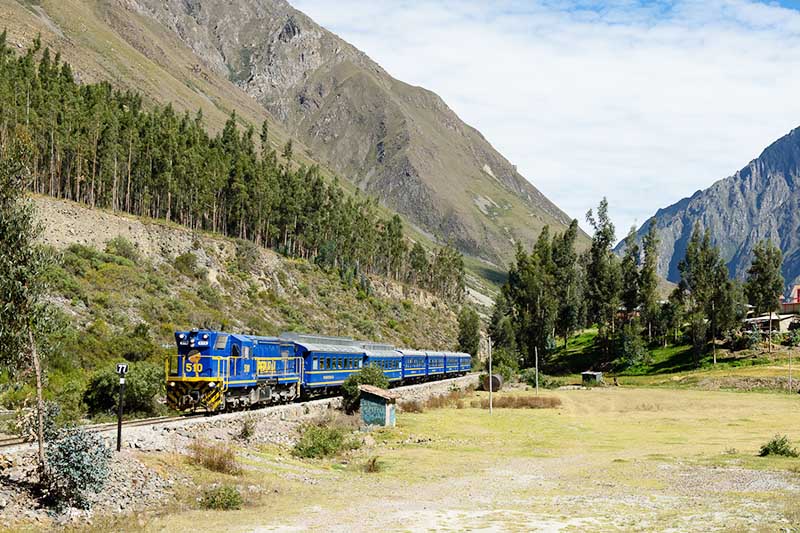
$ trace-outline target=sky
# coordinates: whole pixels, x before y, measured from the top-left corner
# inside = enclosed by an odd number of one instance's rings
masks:
[[[373,58],[395,78],[436,91],[464,121],[478,129],[533,184],[588,230],[584,215],[605,195],[620,239],[633,224],[640,225],[657,211],[741,169],[767,146],[800,124],[800,0],[759,2],[752,0],[303,0],[289,0],[296,7]]]

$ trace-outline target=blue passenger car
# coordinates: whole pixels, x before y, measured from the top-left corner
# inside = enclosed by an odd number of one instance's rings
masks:
[[[424,378],[427,372],[426,367],[427,356],[425,352],[421,351],[405,349],[401,349],[402,357],[402,372],[403,380],[418,380]]]
[[[459,373],[461,355],[453,352],[444,352],[445,368],[445,374],[455,374]]]
[[[403,354],[392,346],[384,344],[375,344],[363,343],[361,346],[365,353],[365,365],[376,366],[382,369],[390,383],[402,380],[403,376]]]
[[[284,341],[291,342],[296,346],[297,354],[303,359],[304,373],[303,385],[308,389],[324,389],[340,386],[350,374],[357,372],[363,367],[365,354],[364,349],[358,346],[352,339],[333,337],[306,335],[290,333],[280,336]]]
[[[435,352],[429,351],[426,352],[427,358],[427,376],[440,376],[444,374],[445,370],[445,354],[441,352]]]

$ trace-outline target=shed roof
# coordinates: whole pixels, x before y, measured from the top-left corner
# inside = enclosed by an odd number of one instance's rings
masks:
[[[594,371],[585,371],[581,373],[581,375],[600,376],[602,376],[602,372]]]
[[[364,393],[370,394],[388,400],[396,400],[399,396],[394,392],[390,391],[371,385],[360,385],[359,390]]]

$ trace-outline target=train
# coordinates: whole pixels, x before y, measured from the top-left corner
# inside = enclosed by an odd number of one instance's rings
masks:
[[[165,368],[168,406],[178,411],[215,413],[290,402],[298,399],[335,394],[347,378],[367,366],[375,366],[381,369],[392,386],[463,376],[471,370],[472,358],[467,353],[404,349],[385,344],[355,340],[350,338],[292,333],[284,333],[276,338],[209,330],[175,331],[176,352],[166,359]]]

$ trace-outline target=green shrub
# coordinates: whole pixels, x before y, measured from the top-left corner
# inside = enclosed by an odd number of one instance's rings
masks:
[[[493,373],[501,375],[505,383],[509,382],[519,373],[519,364],[520,356],[517,351],[505,348],[498,348],[492,352],[492,369]],[[484,371],[488,373],[489,367],[488,357],[484,364]]]
[[[37,441],[38,437],[38,409],[35,405],[32,409],[19,409],[14,420],[11,425],[12,431],[21,438],[29,442]],[[61,415],[61,407],[57,402],[47,401],[44,404],[43,416],[44,428],[44,438],[48,441],[53,440],[58,434],[58,420]]]
[[[100,436],[77,427],[60,430],[53,440],[46,445],[46,456],[48,465],[47,484],[48,499],[59,508],[69,505],[87,509],[90,505],[89,495],[101,491],[109,474],[108,463],[112,453]]]
[[[236,487],[224,485],[205,490],[201,502],[202,508],[213,510],[237,510],[242,508],[243,502],[243,497]]]
[[[784,344],[791,347],[796,347],[800,346],[800,330],[796,329],[788,332],[785,336],[784,340]]]
[[[241,473],[242,469],[236,458],[235,450],[229,446],[221,443],[218,444],[197,440],[191,443],[190,448],[193,464],[198,464],[212,471],[230,475],[237,475]]]
[[[181,273],[188,277],[191,277],[199,279],[204,279],[207,273],[205,269],[200,268],[197,263],[197,256],[191,252],[187,252],[176,257],[173,263],[174,267]]]
[[[763,457],[771,455],[774,455],[790,457],[797,457],[800,455],[797,449],[791,446],[790,442],[786,436],[775,435],[774,437],[760,448],[759,456]]]
[[[114,255],[125,258],[134,263],[138,263],[140,258],[138,246],[121,236],[119,236],[107,241],[105,251],[108,254]]]
[[[239,272],[248,273],[253,273],[258,262],[259,258],[259,249],[252,241],[238,239],[235,243],[236,249],[236,267]]]
[[[359,371],[350,375],[344,382],[342,386],[343,406],[346,412],[353,412],[358,410],[360,398],[359,385],[372,385],[381,388],[388,388],[389,384],[388,380],[383,372],[380,368],[373,366],[366,366]]]
[[[562,379],[552,377],[544,374],[540,371],[539,374],[539,387],[543,389],[556,389],[562,386],[564,383]],[[522,380],[531,387],[535,387],[536,383],[535,369],[528,368],[522,374]]]
[[[763,341],[763,336],[760,330],[756,328],[746,332],[744,336],[744,344],[747,349],[755,349],[759,347]]]
[[[126,385],[124,401],[124,410],[128,413],[137,413],[151,415],[157,413],[159,409],[155,399],[164,392],[164,372],[161,366],[144,362],[130,364],[130,371],[126,377]],[[104,413],[112,413],[117,409],[119,386],[119,378],[112,363],[108,363],[107,367],[95,373],[90,378],[83,396],[83,400],[92,415]]]
[[[153,342],[148,325],[144,323],[139,323],[132,331],[116,336],[112,344],[114,354],[130,362],[139,362],[150,358],[158,352],[158,346]]]
[[[313,459],[329,457],[336,455],[344,451],[358,448],[359,444],[357,440],[348,435],[348,430],[344,428],[340,427],[324,425],[309,425],[304,428],[300,439],[295,445],[292,452],[297,457]]]

